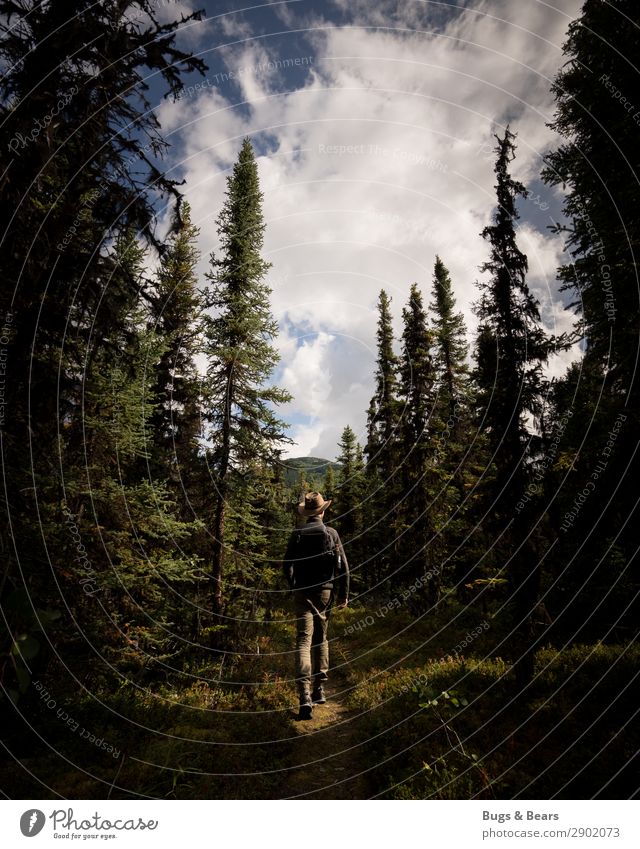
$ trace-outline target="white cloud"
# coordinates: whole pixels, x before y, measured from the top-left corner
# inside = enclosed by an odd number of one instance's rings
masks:
[[[316,418],[322,411],[323,405],[331,394],[331,374],[327,371],[328,359],[326,355],[330,344],[335,338],[325,333],[319,333],[313,338],[299,337],[297,349],[289,356],[289,363],[284,367],[281,382],[286,389],[296,398],[305,397],[305,411],[310,418]]]
[[[288,412],[300,421],[292,433],[299,442],[290,452],[335,457],[337,436],[348,422],[363,434],[366,407],[372,391],[375,354],[375,303],[381,287],[391,293],[397,331],[410,284],[418,281],[429,302],[433,262],[437,252],[450,269],[459,304],[472,331],[475,323],[471,307],[478,294],[473,284],[488,253],[479,231],[489,222],[495,199],[491,136],[509,120],[519,135],[515,175],[527,181],[538,177],[542,152],[556,140],[546,125],[554,110],[549,85],[562,60],[561,47],[568,21],[579,10],[579,1],[563,3],[559,13],[542,3],[513,4],[476,2],[436,33],[410,31],[419,28],[418,3],[395,4],[394,26],[404,22],[409,31],[324,26],[306,33],[315,51],[304,86],[291,90],[277,89],[283,78],[263,69],[240,75],[241,97],[224,80],[205,85],[198,95],[162,105],[159,116],[182,158],[176,165],[176,176],[184,176],[195,222],[201,226],[203,262],[216,244],[215,219],[223,199],[225,177],[236,158],[242,136],[249,134],[267,154],[258,158],[267,226],[265,251],[272,264],[273,310],[283,329],[281,379],[297,396]],[[561,308],[554,272],[561,259],[561,240],[524,223],[520,231],[521,247],[530,255],[531,283],[551,329],[568,329],[572,318]],[[224,48],[227,67],[255,68],[274,56],[268,38]],[[296,333],[310,334],[302,346],[291,342]],[[295,10],[288,9],[291,28],[296,29]],[[390,20],[388,7],[375,4]]]

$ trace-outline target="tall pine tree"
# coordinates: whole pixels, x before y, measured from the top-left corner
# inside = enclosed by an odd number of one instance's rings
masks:
[[[399,360],[394,351],[394,340],[390,307],[391,301],[385,290],[381,290],[378,301],[377,349],[377,368],[375,378],[375,391],[369,406],[367,424],[366,467],[369,492],[366,504],[367,537],[369,541],[369,554],[364,570],[367,580],[370,584],[378,581],[390,571],[395,540],[386,532],[396,506],[396,492],[399,482],[396,472],[397,468],[398,428],[402,408],[398,399],[398,374]]]
[[[332,510],[334,517],[333,522],[338,530],[349,553],[353,550],[353,543],[354,537],[361,532],[362,522],[363,472],[360,449],[355,432],[348,424],[342,431],[337,460],[339,464],[339,472],[335,491],[336,495]]]
[[[639,300],[637,282],[638,245],[640,241],[640,214],[637,203],[640,167],[637,121],[622,102],[638,89],[639,74],[631,59],[640,52],[640,8],[633,0],[618,0],[608,3],[597,0],[585,0],[580,17],[571,22],[563,52],[567,60],[552,86],[556,99],[556,117],[552,125],[563,141],[548,157],[542,177],[548,184],[565,186],[564,211],[569,225],[557,225],[556,231],[566,234],[571,260],[560,268],[560,280],[575,296],[574,305],[581,315],[580,327],[591,355],[598,358],[607,371],[607,390],[621,397],[626,408],[636,417],[635,427],[631,427],[634,441],[640,402],[640,381],[638,374]]]
[[[433,329],[435,340],[435,355],[440,381],[440,405],[444,413],[456,420],[460,417],[459,406],[464,405],[468,391],[468,368],[466,362],[467,350],[466,329],[463,314],[456,311],[455,297],[449,272],[439,256],[436,256],[433,279],[433,296],[430,307],[433,318]]]
[[[124,375],[136,374],[140,349],[131,317],[149,293],[145,279],[119,264],[118,249],[110,250],[120,234],[132,230],[153,241],[156,202],[161,194],[179,195],[176,184],[161,173],[159,159],[169,145],[161,136],[157,115],[147,97],[149,74],[157,81],[156,95],[178,93],[183,73],[204,72],[205,63],[176,47],[175,36],[181,21],[158,22],[152,0],[77,0],[0,2],[0,60],[4,69],[0,85],[0,146],[7,156],[0,183],[4,199],[0,212],[0,300],[3,319],[10,310],[12,331],[8,352],[11,375],[4,395],[11,412],[3,424],[3,468],[11,498],[2,504],[9,521],[0,528],[0,548],[7,553],[1,583],[3,595],[21,587],[31,595],[33,608],[51,605],[59,594],[49,558],[61,549],[43,534],[42,515],[59,515],[66,479],[79,480],[83,466],[96,467],[99,442],[82,421],[97,411],[86,407],[92,391],[116,359]],[[114,458],[104,456],[103,478],[112,475]],[[72,634],[75,623],[66,621],[65,633]],[[9,524],[15,547],[6,534]],[[187,17],[200,20],[200,12]],[[89,509],[87,500],[78,509]]]
[[[559,135],[559,145],[548,157],[542,177],[550,185],[564,188],[563,210],[566,220],[555,229],[566,237],[567,260],[559,270],[563,286],[571,294],[586,355],[578,367],[570,368],[555,390],[556,418],[563,426],[563,444],[571,462],[572,487],[563,486],[555,500],[560,543],[558,570],[567,570],[566,596],[557,601],[560,608],[570,605],[570,615],[562,618],[568,629],[600,638],[616,627],[634,628],[640,612],[640,573],[636,564],[638,510],[637,481],[640,470],[637,433],[640,427],[640,383],[638,361],[640,334],[640,300],[638,292],[638,255],[640,242],[638,117],[633,92],[638,90],[639,75],[635,60],[640,51],[640,7],[632,0],[585,0],[580,15],[570,24],[564,50],[565,62],[552,87],[557,106],[553,127]],[[598,492],[576,511],[575,494],[596,484]],[[578,544],[582,553],[578,561],[573,554]]]
[[[552,348],[541,323],[538,306],[526,283],[527,259],[517,245],[515,223],[518,219],[517,199],[528,195],[526,188],[511,177],[509,169],[515,155],[515,135],[507,128],[502,138],[497,137],[495,174],[497,178],[497,205],[492,224],[484,228],[482,235],[490,245],[490,259],[480,267],[489,274],[488,282],[479,283],[482,295],[477,311],[480,322],[477,351],[478,423],[487,435],[495,468],[495,481],[491,494],[496,534],[509,528],[506,538],[509,542],[505,556],[513,606],[513,650],[518,680],[523,684],[531,677],[533,668],[532,639],[532,617],[537,601],[540,577],[539,560],[528,512],[514,513],[514,506],[523,495],[530,477],[533,433],[528,430],[527,419],[539,420],[542,410],[543,366]]]
[[[278,448],[285,442],[284,426],[274,411],[274,407],[290,399],[288,392],[267,383],[280,357],[272,343],[278,329],[270,311],[269,299],[271,292],[264,279],[270,265],[261,256],[265,227],[257,165],[251,141],[246,137],[232,173],[227,179],[226,197],[219,219],[220,255],[212,257],[208,278],[211,282],[208,304],[212,311],[205,321],[205,348],[209,363],[206,384],[206,418],[208,422],[209,463],[213,476],[215,508],[212,527],[213,547],[211,568],[213,613],[218,616],[223,610],[223,572],[225,553],[225,520],[232,477],[257,461],[269,463],[278,461]]]
[[[479,415],[482,426],[489,434],[497,470],[497,497],[508,513],[515,495],[521,495],[526,477],[525,452],[530,436],[527,426],[527,415],[537,420],[542,412],[543,366],[551,351],[550,343],[541,324],[538,304],[525,281],[529,262],[517,245],[515,223],[518,219],[517,199],[528,195],[526,188],[510,176],[509,167],[515,156],[515,136],[507,127],[504,137],[497,139],[495,172],[497,177],[497,204],[493,223],[485,228],[481,234],[490,246],[490,259],[479,269],[489,274],[489,280],[480,284],[481,300],[476,309],[479,320],[479,339],[476,353]]]
[[[193,478],[198,461],[198,439],[201,427],[201,413],[199,393],[199,379],[194,358],[199,348],[198,324],[201,317],[202,297],[198,289],[196,268],[200,255],[196,244],[200,230],[192,225],[189,203],[183,203],[176,228],[163,255],[155,282],[155,296],[153,310],[157,331],[165,342],[166,348],[156,368],[158,405],[152,422],[160,462],[176,483],[180,481],[183,488],[187,485],[187,479]]]
[[[453,287],[449,272],[440,257],[436,256],[433,279],[432,298],[430,306],[434,339],[438,399],[436,407],[437,433],[435,438],[438,463],[456,491],[441,539],[442,548],[448,552],[448,566],[454,573],[459,594],[464,595],[464,584],[470,580],[477,557],[472,539],[480,533],[481,522],[469,522],[477,504],[477,483],[483,472],[483,438],[474,426],[475,405],[467,360],[468,349],[465,322],[462,313],[457,311]],[[468,536],[468,529],[475,526],[473,534]]]
[[[439,573],[431,568],[434,563],[434,543],[437,535],[443,492],[439,472],[432,460],[432,437],[436,431],[436,374],[433,353],[433,336],[429,326],[421,292],[415,282],[411,288],[407,305],[403,310],[402,354],[400,362],[401,396],[404,406],[402,420],[399,428],[402,496],[399,500],[395,524],[404,578],[410,583],[417,577],[424,577],[427,598],[432,602],[437,600],[440,582]]]

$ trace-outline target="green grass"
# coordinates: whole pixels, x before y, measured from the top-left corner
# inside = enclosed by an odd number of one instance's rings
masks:
[[[350,636],[354,688],[349,697],[350,706],[361,713],[361,732],[372,741],[371,782],[377,794],[392,798],[511,798],[519,794],[524,798],[586,798],[600,793],[605,798],[626,797],[637,789],[627,783],[634,766],[616,776],[616,772],[633,758],[640,745],[638,725],[631,721],[639,697],[640,646],[575,646],[561,652],[549,647],[536,653],[536,678],[528,690],[518,698],[511,667],[498,653],[503,634],[493,623],[469,644],[466,655],[448,650],[477,625],[461,614],[454,626],[455,607],[415,624],[403,614],[391,615]],[[443,692],[454,690],[458,706],[440,697],[437,707],[427,703]],[[392,636],[405,629],[402,640]]]
[[[346,764],[347,771],[363,773],[356,790],[364,796],[407,799],[438,798],[589,798],[599,793],[604,798],[625,798],[635,791],[632,781],[640,734],[633,717],[639,698],[640,646],[597,645],[539,649],[536,656],[536,680],[518,697],[510,664],[504,659],[503,632],[497,620],[453,604],[417,620],[401,609],[382,615],[357,607],[334,613],[331,627],[334,688],[340,689],[341,712],[307,750],[291,713],[296,697],[292,681],[293,626],[281,620],[247,639],[247,651],[261,651],[222,668],[224,681],[214,681],[221,668],[194,659],[189,671],[193,677],[179,676],[141,688],[130,682],[115,688],[108,680],[92,686],[93,698],[83,691],[69,694],[64,704],[75,720],[124,754],[119,760],[81,739],[35,697],[24,706],[34,729],[47,744],[25,728],[10,743],[24,769],[7,760],[0,770],[0,780],[14,798],[125,798],[139,795],[160,798],[280,798],[287,795],[289,776],[310,753],[337,753],[325,768],[330,777],[332,764]],[[306,772],[297,768],[294,790],[303,792]],[[348,748],[348,758],[338,759],[339,747]]]

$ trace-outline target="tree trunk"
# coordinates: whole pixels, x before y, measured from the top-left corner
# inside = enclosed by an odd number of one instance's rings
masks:
[[[228,367],[222,431],[222,444],[218,480],[218,495],[214,523],[214,540],[211,572],[212,578],[212,611],[214,618],[214,624],[221,624],[221,616],[223,603],[222,584],[224,549],[224,530],[227,491],[227,483],[230,455],[231,410],[233,397],[233,371],[234,365],[232,361]]]
[[[216,621],[216,624],[220,624],[219,620],[222,609],[222,581],[223,559],[223,544],[225,509],[225,488],[221,482],[219,489],[219,495],[214,522],[214,539],[211,574],[212,578],[212,612]]]

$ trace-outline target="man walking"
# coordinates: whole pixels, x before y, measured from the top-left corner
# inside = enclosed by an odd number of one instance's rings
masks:
[[[296,680],[299,697],[299,719],[311,719],[314,704],[324,704],[326,700],[322,683],[328,679],[329,653],[327,630],[330,611],[335,594],[338,609],[348,604],[349,580],[348,563],[337,531],[323,523],[324,514],[331,502],[317,492],[310,492],[298,506],[298,512],[307,518],[307,524],[291,533],[283,563],[284,576],[294,593],[297,631],[296,646]]]

